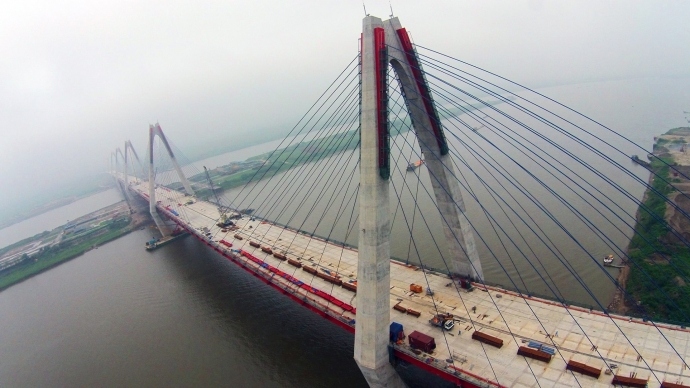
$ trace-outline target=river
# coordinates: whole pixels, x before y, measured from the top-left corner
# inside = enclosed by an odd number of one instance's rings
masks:
[[[0,292],[0,387],[103,386],[254,386],[271,387],[310,386],[364,386],[364,381],[352,358],[352,336],[295,304],[216,254],[194,239],[187,238],[153,252],[146,252],[142,246],[150,236],[150,230],[134,232],[50,270]],[[682,124],[682,111],[690,100],[690,79],[639,79],[547,88],[542,91],[595,117],[649,149],[655,135]],[[110,190],[0,230],[0,245],[5,245],[62,224],[66,221],[118,201],[117,193]],[[208,159],[195,164],[212,167],[272,150],[276,142]],[[576,264],[600,298],[606,298],[613,288],[597,269],[584,262]],[[393,233],[393,255],[406,259],[409,238],[404,242],[405,225],[396,221]],[[487,279],[506,286],[508,276],[488,259],[484,265]],[[429,241],[419,249],[436,266],[443,266]],[[306,225],[324,236],[329,233],[328,220],[321,225]],[[432,233],[438,233],[440,221],[431,222]],[[591,250],[597,254],[605,252],[606,247],[596,246]],[[475,217],[478,211],[468,204],[468,212]],[[628,242],[619,235],[616,243],[624,246]],[[225,197],[236,198],[236,192],[229,191]],[[532,280],[526,268],[518,269]],[[575,291],[570,298],[584,298]],[[340,230],[333,233],[335,238],[344,233]],[[480,253],[487,254],[480,244]]]

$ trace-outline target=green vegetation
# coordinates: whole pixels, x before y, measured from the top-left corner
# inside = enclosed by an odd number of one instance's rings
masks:
[[[249,158],[246,162],[256,162],[253,167],[228,175],[219,174],[218,169],[209,171],[215,185],[224,190],[244,185],[253,180],[268,179],[282,172],[306,163],[315,162],[333,155],[337,153],[356,148],[360,142],[357,129],[304,142],[271,152]],[[197,196],[201,198],[207,198],[212,194],[210,189],[196,191]],[[190,178],[191,181],[199,182],[206,179],[205,174],[201,173]],[[174,189],[180,189],[179,184],[168,186]]]
[[[670,135],[677,135],[681,136],[690,135],[690,128],[686,127],[678,127],[676,128],[671,129],[665,134]]]
[[[91,232],[82,235],[77,238],[73,238],[67,239],[56,245],[52,246],[46,246],[36,253],[30,256],[24,255],[22,262],[10,268],[0,275],[0,290],[4,289],[66,261],[81,255],[94,247],[115,239],[129,232],[130,218],[124,217],[105,224]],[[48,234],[48,231],[28,239],[22,241],[26,242],[37,237],[42,237]]]
[[[673,187],[659,177],[669,178],[669,166],[656,159],[651,162],[653,172],[657,174],[650,184],[657,192],[648,189],[644,203],[639,209],[636,233],[629,244],[630,274],[627,282],[626,289],[653,319],[657,320],[687,323],[687,318],[690,314],[690,288],[682,279],[690,276],[690,249],[683,245],[666,243],[669,231],[667,225],[658,220],[664,219],[667,207],[666,198],[674,191]],[[673,160],[665,157],[664,162],[671,164]],[[634,307],[630,315],[637,315]]]

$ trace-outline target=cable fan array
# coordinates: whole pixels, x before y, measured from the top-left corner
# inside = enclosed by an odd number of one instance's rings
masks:
[[[546,336],[542,341],[553,347],[555,357],[566,363],[570,360],[552,327],[531,299],[537,295],[566,307],[577,305],[600,313],[616,331],[616,338],[638,356],[636,367],[648,370],[652,381],[664,382],[663,371],[639,351],[638,335],[609,313],[609,300],[615,292],[626,302],[627,314],[643,319],[648,330],[657,334],[686,370],[686,348],[676,347],[661,321],[685,326],[689,321],[688,290],[677,285],[688,283],[690,250],[682,231],[667,222],[664,213],[667,207],[686,219],[689,215],[668,197],[675,188],[667,173],[671,168],[688,180],[669,160],[652,156],[652,179],[648,179],[649,171],[631,162],[630,155],[647,151],[623,136],[584,115],[522,85],[417,44],[417,54],[447,140],[453,168],[448,171],[461,188],[468,222],[474,233],[486,277],[476,282],[487,291],[493,285],[510,290],[526,305],[524,320],[534,323]],[[210,238],[221,241],[218,215],[231,210],[260,221],[262,227],[242,230],[243,239],[259,241],[270,233],[273,243],[307,261],[315,270],[356,283],[352,267],[341,259],[357,245],[359,170],[360,65],[356,56],[275,149],[261,156],[259,165],[245,171],[243,183],[220,192],[196,164],[189,162],[177,148],[171,146],[194,190],[217,193],[207,199],[219,206],[219,213],[203,214],[186,205],[199,199],[183,194],[182,185],[162,146],[154,147],[156,185],[170,192],[178,204],[167,205],[182,219],[207,217]],[[432,276],[451,273],[447,239],[444,227],[449,222],[437,206],[432,187],[437,178],[425,166],[421,146],[408,112],[411,103],[400,88],[396,73],[389,67],[389,121],[391,137],[391,256],[404,266],[421,269],[433,314],[447,314],[446,301],[434,294]],[[582,316],[565,307],[565,314],[608,371],[615,369],[610,354],[600,351]],[[499,294],[487,293],[487,298],[514,344],[521,346],[519,328],[509,326],[517,313],[501,305]],[[617,270],[605,266],[601,258],[612,252],[631,272],[631,287],[620,285]],[[447,284],[461,303],[453,308],[472,318],[476,310],[458,281]],[[494,382],[501,383],[501,373],[484,344],[480,346]],[[465,331],[479,331],[486,327],[480,318],[466,320]],[[450,332],[441,330],[446,354],[455,355]],[[284,260],[274,267],[293,277],[298,270]],[[668,297],[661,300],[644,297],[649,289],[666,290]],[[663,245],[652,231],[674,236],[675,246]],[[539,379],[532,363],[523,356],[525,367],[539,385]],[[588,386],[578,374],[570,372],[578,386]],[[639,226],[640,219],[654,224],[655,231]],[[333,296],[335,284],[326,289],[318,283],[319,290]],[[317,288],[317,276],[310,277],[309,286]],[[646,258],[653,254],[657,261],[651,264]]]

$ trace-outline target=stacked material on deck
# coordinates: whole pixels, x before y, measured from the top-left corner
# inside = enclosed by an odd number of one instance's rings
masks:
[[[616,385],[643,388],[647,387],[648,380],[631,377],[616,375],[615,374],[611,384]]]
[[[535,349],[529,347],[521,346],[518,350],[517,354],[526,357],[532,358],[537,360],[546,362],[550,362],[552,356],[548,353]]]
[[[474,331],[472,334],[472,339],[474,339],[487,344],[495,347],[500,348],[503,346],[503,340],[499,338],[490,335],[479,331]]]
[[[357,290],[357,286],[356,284],[352,284],[347,282],[343,282],[341,286],[344,288],[354,292],[358,291]]]
[[[599,378],[601,374],[601,368],[596,368],[573,360],[569,360],[566,369],[593,377]]]

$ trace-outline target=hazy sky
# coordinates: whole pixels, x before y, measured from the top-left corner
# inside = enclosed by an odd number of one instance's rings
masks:
[[[13,206],[18,200],[79,175],[104,170],[111,151],[128,139],[143,153],[149,123],[158,122],[180,149],[211,143],[220,132],[247,135],[252,131],[270,131],[293,125],[331,81],[356,54],[363,15],[362,1],[53,1],[11,0],[3,2],[0,18],[0,193],[1,206]],[[641,76],[687,76],[690,72],[690,1],[409,1],[391,0],[394,11],[416,42],[483,67],[517,81],[533,86]],[[390,13],[389,0],[366,0],[367,12],[385,19]]]

